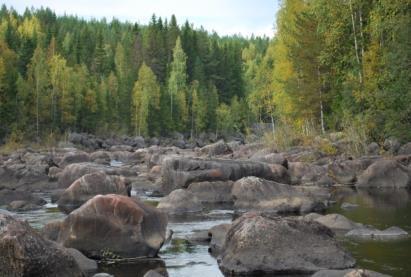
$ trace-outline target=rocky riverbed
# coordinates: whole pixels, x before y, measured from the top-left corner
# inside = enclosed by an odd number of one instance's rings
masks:
[[[371,145],[367,156],[354,158],[345,154],[343,142],[330,138],[330,143],[338,150],[331,155],[323,152],[317,147],[298,147],[282,152],[267,148],[258,143],[246,144],[242,141],[188,142],[180,137],[170,140],[131,138],[104,140],[82,134],[71,134],[69,143],[57,148],[37,150],[27,148],[0,156],[0,252],[0,276],[23,276],[37,274],[45,276],[91,276],[101,271],[115,276],[229,276],[233,275],[376,276],[410,276],[411,268],[407,261],[411,256],[411,164],[411,148],[409,144],[401,145],[395,141],[389,141],[380,146]],[[47,253],[52,253],[54,258],[42,259]]]

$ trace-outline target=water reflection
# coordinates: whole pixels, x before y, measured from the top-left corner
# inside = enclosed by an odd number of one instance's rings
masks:
[[[392,226],[398,226],[411,234],[411,191],[404,189],[377,189],[359,190],[343,188],[334,191],[333,197],[336,202],[327,212],[330,213],[339,213],[344,215],[350,219],[357,222],[373,226],[379,229],[385,229]],[[395,276],[411,276],[411,265],[408,261],[411,259],[411,238],[403,240],[383,242],[381,241],[355,241],[343,238],[340,238],[345,246],[353,255],[357,260],[359,266]],[[341,204],[345,202],[358,204],[358,208],[346,210],[341,209]]]

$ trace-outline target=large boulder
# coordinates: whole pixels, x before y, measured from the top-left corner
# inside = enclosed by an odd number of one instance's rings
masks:
[[[233,198],[231,192],[233,184],[233,181],[216,181],[214,182],[205,182],[191,183],[187,190],[195,195],[199,200],[201,202],[205,204],[233,204]]]
[[[75,164],[71,164],[65,167],[63,171],[59,174],[58,183],[59,188],[64,189],[69,187],[74,181],[87,174],[97,172],[104,172],[108,175],[118,175],[128,177],[135,177],[139,174],[134,168],[126,167],[110,167],[99,164],[91,163],[77,163]]]
[[[226,274],[237,275],[264,275],[307,275],[323,269],[341,269],[350,268],[355,265],[355,261],[350,254],[341,248],[337,242],[331,230],[315,222],[307,222],[296,219],[276,217],[267,217],[257,213],[247,213],[233,222],[227,234],[223,250],[218,260],[220,269]]]
[[[341,184],[353,184],[357,181],[357,177],[369,166],[375,161],[375,159],[369,158],[363,158],[361,159],[353,160],[335,161],[328,166],[328,174],[336,183]]]
[[[271,181],[255,177],[245,177],[235,182],[232,188],[232,194],[234,201],[234,207],[238,209],[253,210],[261,210],[279,213],[306,213],[314,211],[321,211],[325,209],[324,200],[328,199],[329,195],[327,190],[319,187],[308,187],[292,186]]]
[[[65,153],[61,160],[59,164],[59,167],[63,168],[69,164],[77,163],[88,162],[90,161],[90,157],[88,154],[88,153],[81,151],[72,151]]]
[[[131,187],[124,177],[116,176],[109,176],[103,172],[94,172],[83,176],[78,179],[64,191],[57,202],[59,209],[66,213],[69,213],[79,207],[84,203],[96,195],[115,194],[130,196]]]
[[[218,160],[216,159],[205,160],[189,158],[174,157],[164,160],[162,168],[162,190],[164,193],[168,193],[177,188],[187,188],[189,184],[194,182],[211,181],[226,181],[230,180],[235,181],[247,176],[255,176],[283,183],[286,183],[290,180],[285,168],[283,172],[276,167],[273,169],[267,164],[258,162],[250,161]]]
[[[165,239],[167,223],[167,216],[163,213],[155,208],[149,206],[136,199],[125,196],[112,194],[108,195],[99,195],[94,197],[88,201],[79,208],[70,213],[61,223],[59,227],[51,228],[50,234],[54,234],[58,242],[67,247],[78,249],[90,257],[100,258],[104,256],[104,252],[108,252],[118,256],[127,258],[132,257],[152,257],[156,256]],[[57,237],[55,228],[58,232]]]
[[[203,207],[201,203],[198,199],[192,192],[182,189],[178,189],[173,191],[167,196],[161,199],[157,207],[159,209],[171,215],[182,215],[192,213],[197,213],[202,211]]]
[[[218,141],[218,142],[208,145],[205,146],[200,149],[200,152],[209,156],[214,156],[225,155],[233,153],[232,149],[222,140]]]
[[[405,166],[394,160],[383,159],[385,160],[379,160],[375,162],[371,165],[358,177],[358,181],[356,186],[361,188],[366,187],[394,188],[406,188],[410,187],[411,183],[411,170]]]
[[[76,261],[68,251],[52,241],[45,239],[25,222],[17,220],[10,216],[0,213],[0,276],[63,276],[83,277],[84,275]]]

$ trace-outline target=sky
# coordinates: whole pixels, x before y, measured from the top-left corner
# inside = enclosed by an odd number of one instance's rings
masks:
[[[153,13],[159,16],[169,18],[172,13],[176,15],[178,23],[181,24],[187,20],[196,27],[202,26],[209,31],[215,31],[220,35],[225,35],[240,34],[244,36],[259,35],[265,35],[271,37],[274,35],[274,28],[275,16],[279,6],[278,0],[161,0],[117,0],[113,1],[105,0],[1,0],[0,2],[8,7],[12,7],[19,12],[23,13],[26,7],[32,7],[37,8],[44,7],[48,7],[60,15],[66,14],[71,15],[76,15],[88,19],[94,18],[99,19],[104,17],[109,20],[114,17],[123,21],[137,22],[141,24],[147,24]]]

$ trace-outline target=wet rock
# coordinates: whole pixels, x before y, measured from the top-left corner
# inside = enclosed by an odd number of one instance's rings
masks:
[[[323,269],[341,269],[350,268],[355,265],[355,261],[350,254],[341,248],[334,237],[331,230],[315,222],[305,222],[297,219],[276,217],[267,217],[257,213],[247,213],[233,222],[227,234],[223,250],[218,259],[219,268],[226,274],[246,275],[259,274],[275,275],[294,274],[307,275]]]
[[[42,276],[83,277],[84,275],[76,261],[68,251],[55,243],[44,238],[39,234],[25,222],[17,220],[10,216],[0,214],[0,276]]]
[[[371,165],[358,177],[358,181],[356,186],[360,188],[367,187],[394,188],[408,188],[411,184],[411,169],[406,167],[394,160],[379,160],[375,162]]]
[[[323,203],[323,197],[328,197],[328,193],[325,189],[313,187],[311,188],[297,187],[266,180],[255,177],[245,177],[235,182],[232,188],[232,194],[234,201],[234,206],[236,209],[257,210],[269,211],[275,213],[308,213],[314,211],[321,211],[325,209],[325,205]]]
[[[348,269],[346,270],[321,270],[315,273],[312,277],[389,277],[391,276],[372,271],[363,269]]]
[[[125,178],[118,176],[109,176],[103,172],[94,172],[83,176],[78,179],[68,188],[62,193],[57,202],[59,209],[66,213],[69,213],[79,207],[84,203],[96,195],[115,194],[130,196],[131,188],[130,184],[126,180]]]
[[[232,149],[222,140],[221,140],[217,142],[209,145],[207,145],[201,148],[200,151],[203,154],[210,156],[210,157],[222,155],[225,155],[233,153]]]
[[[209,181],[226,181],[230,180],[234,181],[247,176],[255,176],[280,182],[287,182],[287,178],[283,174],[283,172],[273,171],[268,164],[258,162],[248,161],[220,160],[215,159],[207,160],[174,157],[165,160],[162,167],[162,192],[167,193],[178,188],[187,188],[189,184],[196,182]]]
[[[136,199],[125,196],[109,194],[111,195],[99,195],[94,197],[77,209],[72,212],[62,221],[57,241],[67,247],[78,249],[89,257],[102,258],[104,250],[114,254],[114,255],[126,258],[131,257],[155,257],[163,243],[165,239],[167,222],[167,216],[157,209],[149,206]]]
[[[42,206],[41,205],[37,205],[33,203],[27,201],[21,200],[15,200],[10,203],[7,208],[12,211],[17,211],[21,212],[22,211],[37,210],[42,208]]]
[[[346,237],[357,238],[355,239],[374,240],[393,240],[407,238],[409,233],[400,228],[395,226],[388,228],[384,230],[380,230],[368,227],[357,229],[352,230],[345,235]]]
[[[231,224],[221,224],[211,228],[208,232],[208,234],[211,238],[209,249],[210,252],[215,256],[217,256],[223,249],[227,233],[231,226]]]
[[[205,182],[191,183],[187,190],[192,193],[198,198],[201,203],[210,204],[222,204],[224,203],[229,204],[233,204],[233,198],[231,193],[233,182],[231,181],[217,181],[213,182]]]
[[[182,189],[178,189],[173,191],[167,196],[161,199],[157,207],[158,209],[163,211],[171,215],[180,215],[192,213],[198,213],[202,211],[203,207],[201,203],[196,196],[192,193],[186,190]]]

